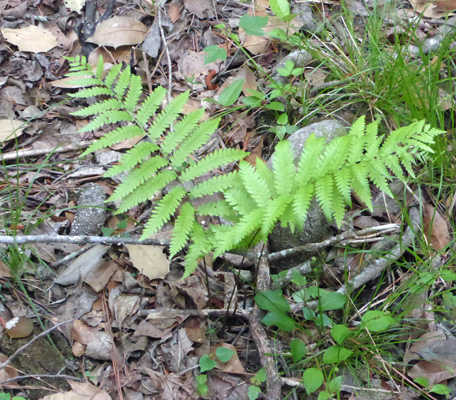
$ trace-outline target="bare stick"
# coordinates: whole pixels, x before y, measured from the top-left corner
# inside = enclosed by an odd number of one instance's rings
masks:
[[[27,343],[15,351],[4,363],[0,364],[0,370],[4,369],[16,356],[28,347],[34,342],[40,338],[47,335],[55,329],[66,324],[75,320],[77,318],[73,318],[73,319],[59,323],[48,329],[42,332],[33,338]]]
[[[263,326],[260,321],[261,316],[261,312],[256,303],[249,316],[250,331],[259,351],[261,363],[266,372],[267,376],[266,386],[267,384],[266,394],[267,398],[271,400],[281,399],[281,391],[282,383],[276,367],[276,364],[273,355],[274,353],[272,348],[268,342],[267,334]],[[261,242],[255,249],[260,254],[264,253],[258,261],[257,286],[257,290],[262,291],[268,290],[270,287],[270,283],[269,266],[267,256],[267,249]]]
[[[46,155],[50,153],[60,153],[77,150],[89,147],[92,143],[92,141],[82,141],[64,145],[52,149],[48,148],[38,149],[20,150],[3,154],[0,155],[1,161],[8,161],[15,160],[19,158],[35,157],[36,156]]]
[[[122,245],[127,244],[146,245],[165,246],[169,246],[170,241],[165,239],[148,239],[140,240],[140,238],[111,237],[101,236],[95,236],[77,235],[73,236],[55,235],[35,235],[13,236],[0,236],[0,244],[11,244],[13,245],[31,243],[61,243],[84,244],[92,243],[110,245]]]
[[[157,7],[158,22],[160,33],[163,43],[168,64],[168,94],[167,92],[168,105],[171,101],[172,97],[172,67],[170,54],[169,49],[164,31],[162,24],[161,14],[164,3],[163,1],[160,1]]]

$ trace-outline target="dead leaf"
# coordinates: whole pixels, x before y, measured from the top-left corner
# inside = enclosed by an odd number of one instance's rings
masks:
[[[14,368],[10,366],[7,366],[1,370],[0,371],[0,381],[2,382],[12,378],[14,378],[18,376],[18,374]],[[16,383],[12,382],[2,385],[2,388],[17,388],[18,386]],[[2,353],[0,353],[0,363],[5,363],[9,358],[8,356]]]
[[[438,11],[443,12],[454,11],[456,8],[456,2],[453,0],[434,0],[433,4],[437,5],[436,6],[435,10]]]
[[[240,28],[239,31],[239,36],[243,43],[243,47],[250,51],[252,53],[256,55],[264,53],[268,46],[270,42],[271,38],[267,35],[259,36],[247,35],[244,29]],[[267,24],[263,29],[267,34],[277,28],[282,29],[286,31],[290,34],[296,33],[302,27],[302,23],[296,21],[292,21],[291,26],[287,26],[287,23],[281,20],[277,17],[272,17],[270,15]],[[266,12],[256,12],[255,15],[258,16],[267,16]],[[249,10],[248,14],[253,16],[253,11]]]
[[[184,5],[187,10],[191,13],[195,14],[198,18],[202,19],[207,17],[207,10],[209,10],[212,8],[212,4],[211,0],[184,0]]]
[[[446,16],[447,14],[436,9],[438,8],[434,6],[434,5],[432,1],[431,1],[410,0],[410,4],[411,4],[415,12],[421,14],[425,17],[430,18],[442,18]]]
[[[58,45],[57,39],[48,30],[35,26],[31,25],[27,27],[18,29],[2,28],[1,31],[7,41],[17,46],[20,51],[37,53],[46,52]]]
[[[109,52],[106,48],[102,47],[97,48],[92,51],[89,56],[87,61],[91,66],[92,68],[96,68],[100,56],[103,56],[104,63],[117,64],[125,62],[128,63],[131,57],[131,46],[122,46],[112,50],[112,48]]]
[[[431,386],[456,376],[456,364],[451,365],[446,362],[436,361],[422,361],[415,364],[407,374],[413,379],[420,377],[426,378]]]
[[[424,233],[428,241],[432,247],[436,250],[440,250],[447,246],[450,241],[450,236],[447,224],[445,220],[438,211],[433,206],[429,204],[425,204],[423,211],[423,225]]]
[[[0,142],[3,145],[5,141],[19,137],[23,132],[21,127],[25,124],[21,121],[10,119],[0,119]]]
[[[90,273],[96,270],[103,262],[103,257],[109,249],[109,246],[97,245],[84,253],[82,254],[73,261],[66,270],[63,271],[55,280],[56,283],[62,285],[71,285],[76,284],[79,280],[84,281]]]
[[[174,23],[180,18],[182,14],[181,11],[183,6],[181,1],[177,0],[173,0],[170,4],[168,8],[168,15],[171,20],[172,23]]]
[[[221,60],[211,63],[205,65],[204,60],[207,54],[203,51],[197,52],[189,50],[179,59],[178,64],[181,73],[186,77],[199,76],[202,74],[207,74],[210,69],[218,70],[222,62]]]
[[[129,253],[131,262],[136,269],[151,280],[156,279],[164,279],[168,273],[170,264],[168,258],[163,252],[164,246],[126,245]]]
[[[113,261],[109,260],[110,261],[105,261],[96,269],[88,274],[84,282],[91,286],[97,293],[104,289],[109,280],[114,273],[117,269],[118,265]]]
[[[217,361],[216,368],[220,369],[225,372],[230,373],[239,373],[241,374],[246,372],[238,356],[236,348],[232,345],[227,343],[223,343],[216,346],[211,346],[211,349],[212,359]],[[222,362],[217,358],[216,353],[216,349],[219,347],[223,347],[234,351],[234,353],[230,359],[230,360],[226,362]]]
[[[110,46],[116,48],[125,45],[133,45],[141,43],[144,39],[148,30],[146,26],[141,22],[133,18],[124,16],[122,17],[117,16],[102,22],[102,23],[97,26],[94,35],[87,39],[88,42],[96,44],[100,46]]]
[[[88,75],[86,76],[68,77],[56,80],[50,82],[51,86],[61,88],[82,88],[88,86],[85,84],[78,84],[78,80],[82,81],[86,79],[91,78],[92,77]]]
[[[111,400],[110,395],[105,391],[87,382],[77,382],[69,380],[68,382],[72,389],[71,391],[56,393],[43,397],[42,400]]]

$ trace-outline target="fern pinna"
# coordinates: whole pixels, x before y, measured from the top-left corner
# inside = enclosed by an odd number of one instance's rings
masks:
[[[356,121],[347,135],[335,139],[327,145],[325,139],[312,136],[307,140],[301,156],[295,165],[290,142],[282,141],[277,145],[271,169],[259,158],[255,167],[243,160],[247,152],[234,149],[220,149],[199,160],[197,153],[219,126],[219,118],[200,122],[204,110],[197,110],[183,116],[182,110],[189,97],[189,92],[181,94],[159,111],[167,91],[159,86],[141,102],[142,88],[140,77],[133,75],[128,67],[122,69],[120,65],[113,66],[106,77],[102,78],[104,66],[101,57],[95,73],[83,58],[71,59],[69,76],[77,76],[79,84],[87,87],[70,96],[80,98],[99,97],[100,101],[75,113],[79,116],[93,116],[92,120],[81,131],[95,130],[110,124],[120,125],[90,146],[84,154],[88,154],[129,138],[138,137],[143,139],[123,155],[119,165],[114,166],[106,173],[106,177],[122,174],[128,174],[107,201],[120,201],[118,213],[124,212],[137,205],[150,199],[158,192],[167,189],[167,193],[156,204],[141,236],[146,238],[160,229],[178,213],[175,220],[170,249],[171,257],[188,245],[185,277],[195,270],[198,259],[213,251],[218,256],[231,249],[247,247],[266,239],[277,222],[302,229],[312,200],[315,196],[326,216],[341,223],[346,205],[351,203],[351,190],[355,191],[363,202],[371,209],[370,182],[391,196],[388,184],[392,173],[404,180],[403,169],[413,176],[413,164],[416,157],[433,150],[428,146],[434,144],[434,137],[441,132],[419,121],[390,133],[386,139],[378,134],[378,122],[366,125],[363,117]],[[220,174],[194,185],[191,181],[232,162],[239,162],[239,170],[224,174]],[[218,216],[223,223],[202,227],[195,218],[202,215]],[[194,199],[222,192],[221,199],[196,206]]]

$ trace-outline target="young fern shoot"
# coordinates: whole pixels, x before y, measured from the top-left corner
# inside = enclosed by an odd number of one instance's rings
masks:
[[[413,165],[416,159],[431,151],[435,136],[442,133],[421,121],[391,132],[386,139],[378,134],[378,121],[366,126],[364,117],[358,118],[347,135],[335,139],[328,144],[325,139],[312,136],[307,140],[299,160],[295,164],[290,142],[281,140],[277,145],[271,169],[259,158],[255,167],[243,160],[248,153],[235,149],[219,149],[200,159],[197,151],[207,143],[220,124],[219,118],[201,122],[204,111],[199,110],[183,115],[182,111],[189,98],[189,92],[180,94],[164,107],[160,108],[167,91],[159,86],[142,101],[142,86],[140,78],[132,74],[128,67],[114,66],[103,80],[103,61],[101,57],[95,73],[83,58],[69,58],[71,68],[68,76],[80,77],[77,82],[88,87],[70,96],[77,98],[99,97],[100,101],[79,111],[74,114],[93,118],[81,131],[88,131],[117,125],[88,148],[85,155],[127,139],[138,137],[138,143],[123,155],[118,165],[112,167],[105,176],[127,174],[108,201],[119,201],[117,213],[121,213],[154,197],[157,192],[168,191],[156,204],[142,234],[143,240],[155,233],[175,217],[170,249],[171,258],[187,246],[185,277],[196,269],[198,259],[213,251],[216,256],[235,248],[245,248],[266,239],[276,224],[289,225],[292,229],[303,227],[312,199],[316,198],[328,219],[334,219],[339,226],[343,219],[346,206],[351,204],[351,192],[355,191],[368,208],[372,209],[370,184],[392,196],[388,184],[393,174],[405,181],[404,170],[414,177]],[[218,174],[201,181],[209,173],[233,162],[239,162],[239,169],[226,174]],[[224,222],[202,227],[195,217],[203,215],[215,216]],[[202,203],[193,200],[220,192],[219,200]]]

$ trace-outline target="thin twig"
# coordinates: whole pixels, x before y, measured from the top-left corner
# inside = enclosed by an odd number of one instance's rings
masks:
[[[382,235],[399,232],[400,226],[396,224],[385,224],[385,225],[370,227],[363,230],[352,232],[354,231],[347,231],[338,235],[318,243],[311,243],[293,248],[279,251],[268,255],[268,262],[275,262],[287,258],[305,253],[310,253],[320,249],[332,246],[339,243],[346,244],[345,242],[351,240],[369,240],[380,235]]]
[[[122,245],[127,244],[146,245],[165,246],[169,246],[170,241],[165,239],[147,239],[141,240],[140,238],[120,237],[95,236],[77,235],[73,236],[55,235],[25,235],[23,236],[0,236],[0,244],[9,244],[14,245],[30,243],[60,243],[85,244],[92,243],[110,245]]]
[[[42,332],[33,338],[27,343],[15,351],[4,363],[0,364],[0,370],[4,369],[7,365],[9,365],[16,356],[28,347],[34,342],[40,338],[47,335],[48,334],[57,328],[75,320],[77,318],[73,318],[73,319],[59,323],[48,329]]]
[[[82,382],[84,382],[84,380],[70,375],[58,375],[60,374],[52,375],[45,375],[32,374],[28,375],[23,375],[10,378],[4,381],[0,382],[0,387],[5,384],[16,381],[30,378],[40,380],[45,378],[48,379],[61,378],[74,380]]]
[[[170,54],[164,31],[162,24],[161,15],[161,9],[163,5],[162,1],[158,4],[157,8],[158,22],[160,33],[165,51],[167,59],[168,65],[168,94],[167,92],[168,105],[171,101],[172,97],[172,67]]]

